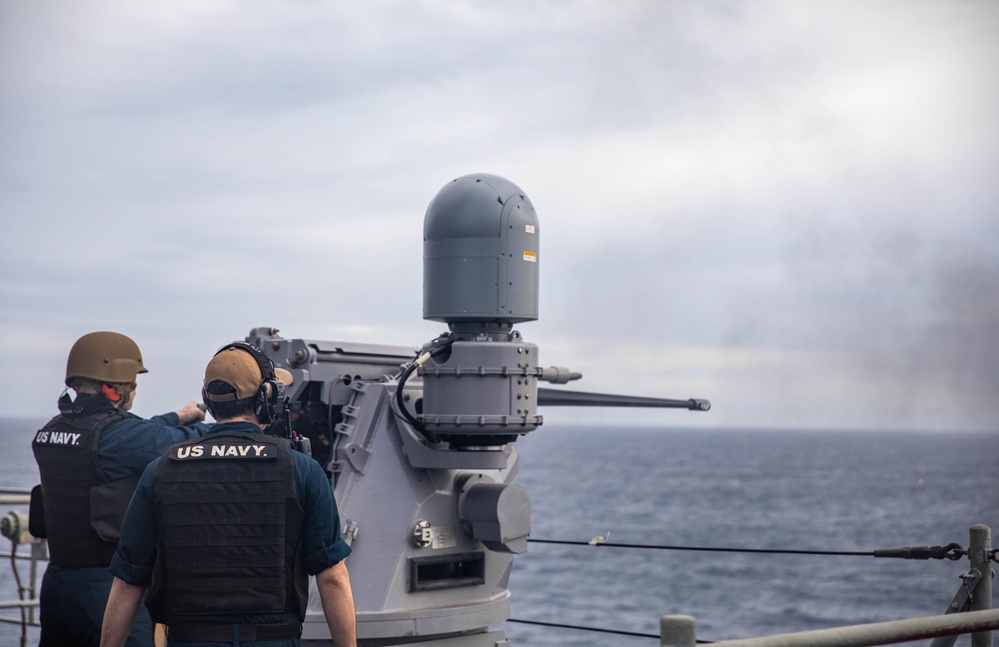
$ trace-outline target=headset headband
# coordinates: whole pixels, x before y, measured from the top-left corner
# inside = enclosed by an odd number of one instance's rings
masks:
[[[225,345],[216,352],[215,356],[231,348],[235,348],[243,350],[247,352],[255,359],[260,370],[262,383],[268,380],[277,380],[273,362],[267,357],[260,348],[251,344],[244,342],[234,342]]]

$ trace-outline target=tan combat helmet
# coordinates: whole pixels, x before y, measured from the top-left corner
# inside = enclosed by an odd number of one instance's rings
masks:
[[[67,363],[66,380],[67,386],[72,378],[82,377],[105,383],[125,384],[134,382],[137,374],[149,372],[144,368],[139,347],[130,337],[114,332],[93,332],[83,336],[72,346]]]

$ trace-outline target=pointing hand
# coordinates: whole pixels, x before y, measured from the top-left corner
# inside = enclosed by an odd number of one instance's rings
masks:
[[[176,412],[180,420],[180,425],[186,425],[205,420],[205,411],[200,408],[198,402],[192,401],[179,408]]]

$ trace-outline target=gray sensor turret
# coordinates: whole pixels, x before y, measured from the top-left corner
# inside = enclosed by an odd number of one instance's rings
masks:
[[[459,177],[441,189],[428,206],[424,223],[424,318],[449,324],[446,352],[435,353],[432,360],[418,368],[425,385],[419,422],[424,431],[449,442],[453,446],[500,445],[536,428],[543,422],[537,411],[537,382],[541,373],[536,345],[525,343],[511,326],[538,318],[538,220],[532,203],[516,184],[495,175],[477,174]]]
[[[424,319],[455,324],[465,323],[506,324],[536,320],[538,316],[538,221],[533,205],[520,188],[504,178],[488,174],[475,174],[457,178],[440,190],[427,208],[424,224]]]

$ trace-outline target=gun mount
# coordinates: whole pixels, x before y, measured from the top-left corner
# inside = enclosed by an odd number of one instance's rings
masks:
[[[538,389],[538,382],[565,384],[582,376],[562,367],[540,367],[537,346],[524,342],[512,324],[537,319],[538,225],[532,204],[516,185],[494,175],[460,177],[442,189],[428,207],[424,228],[424,318],[447,323],[450,330],[420,348],[282,338],[276,328],[254,328],[246,339],[295,376],[286,393],[293,430],[311,441],[312,455],[328,473],[344,524],[344,536],[354,550],[349,564],[357,614],[358,645],[413,645],[458,647],[497,647],[509,644],[503,632],[489,628],[509,618],[510,593],[507,587],[514,555],[527,551],[531,508],[529,494],[514,481],[519,465],[513,442],[543,425],[537,406],[665,406],[707,410],[705,400],[668,400]],[[328,645],[330,638],[317,594],[313,589],[302,637],[303,645]]]

